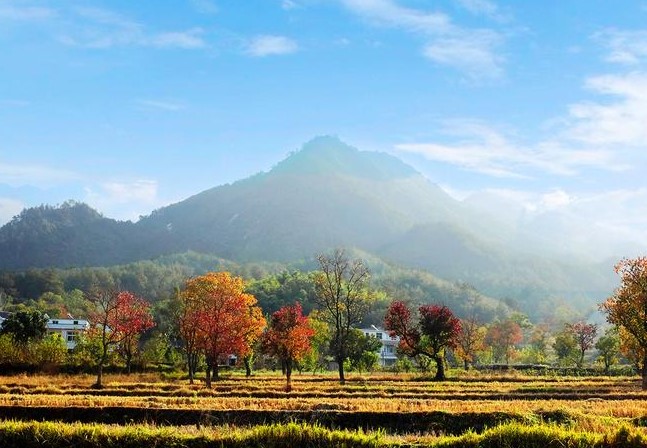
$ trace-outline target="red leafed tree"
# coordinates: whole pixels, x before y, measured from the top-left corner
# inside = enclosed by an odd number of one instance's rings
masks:
[[[391,335],[400,337],[400,349],[406,354],[411,357],[419,355],[427,356],[435,361],[437,367],[435,380],[445,380],[444,361],[445,349],[456,347],[457,338],[461,330],[460,320],[456,318],[450,309],[443,305],[424,305],[419,308],[419,318],[417,324],[412,322],[412,312],[402,301],[396,301],[391,304],[385,316],[385,327]]]
[[[492,323],[488,329],[486,335],[485,340],[492,348],[495,361],[499,361],[503,358],[508,365],[510,360],[516,353],[515,346],[523,341],[523,334],[520,325],[512,319],[505,319],[505,320]]]
[[[302,314],[302,307],[298,302],[292,306],[288,305],[281,308],[272,315],[269,327],[263,336],[262,343],[263,349],[266,354],[277,357],[285,365],[286,377],[287,380],[286,387],[287,392],[291,390],[291,376],[293,364],[299,361],[308,353],[311,348],[311,340],[315,333],[311,327],[308,318]]]
[[[122,344],[129,344],[132,356],[132,344],[142,332],[154,326],[149,303],[143,299],[128,291],[111,291],[99,290],[91,293],[90,298],[97,309],[89,316],[93,326],[93,330],[98,338],[100,349],[97,358],[98,369],[96,387],[101,389],[103,368],[112,349]]]
[[[243,357],[249,353],[252,344],[262,333],[266,322],[254,296],[244,293],[244,284],[241,278],[232,276],[227,272],[213,272],[187,280],[184,290],[179,294],[184,311],[183,316],[185,320],[180,322],[186,336],[192,337],[197,349],[204,352],[207,364],[206,381],[207,387],[211,387],[211,375],[218,379],[218,366],[228,360],[229,355]]]
[[[596,324],[590,324],[580,321],[573,324],[569,324],[568,327],[573,334],[580,350],[580,356],[578,364],[578,367],[582,367],[584,359],[585,352],[593,347],[598,328]]]
[[[140,335],[147,330],[155,326],[151,312],[151,304],[142,298],[137,296],[130,292],[125,291],[119,293],[117,296],[116,314],[110,323],[113,330],[122,335],[118,348],[126,363],[127,371],[130,374],[133,355],[136,353],[138,347]]]

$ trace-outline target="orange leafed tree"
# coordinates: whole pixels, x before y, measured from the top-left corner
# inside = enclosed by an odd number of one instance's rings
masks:
[[[621,284],[615,291],[600,307],[607,315],[608,322],[616,325],[629,334],[634,340],[635,349],[633,351],[641,354],[643,358],[640,364],[642,372],[642,389],[647,391],[647,257],[640,257],[632,259],[624,258],[615,266],[615,272],[621,276]]]
[[[183,291],[179,292],[183,310],[180,325],[184,337],[190,337],[198,350],[205,354],[207,364],[206,385],[211,388],[211,375],[218,379],[218,365],[227,361],[230,354],[242,357],[248,354],[254,341],[260,337],[266,324],[265,320],[254,296],[244,292],[244,284],[242,279],[227,272],[212,272],[188,280]]]
[[[102,380],[103,368],[108,358],[111,349],[120,345],[128,345],[131,358],[126,360],[128,365],[132,357],[133,345],[140,334],[155,325],[153,321],[150,309],[150,303],[128,291],[111,291],[99,290],[91,293],[90,299],[96,307],[95,311],[89,316],[93,326],[92,330],[100,343],[100,352],[97,359],[98,369],[96,387],[102,387]]]
[[[299,361],[308,353],[311,348],[311,340],[315,333],[309,322],[308,318],[302,314],[302,308],[299,302],[295,303],[297,304],[284,306],[272,315],[270,325],[263,337],[262,343],[264,352],[272,356],[276,356],[285,366],[287,382],[286,387],[287,392],[291,390],[291,376],[293,364]]]
[[[479,323],[475,317],[466,318],[461,320],[461,330],[457,337],[457,343],[455,353],[464,362],[464,369],[468,370],[470,365],[473,365],[477,359],[477,354],[485,349],[485,337],[487,329]]]
[[[497,363],[503,358],[508,365],[511,359],[516,356],[516,345],[522,342],[523,338],[523,334],[520,325],[513,320],[508,318],[502,321],[492,323],[488,329],[484,341],[492,347],[494,358]]]

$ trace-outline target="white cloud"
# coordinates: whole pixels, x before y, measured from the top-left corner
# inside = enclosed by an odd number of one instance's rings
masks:
[[[174,102],[161,100],[141,99],[136,101],[137,104],[147,109],[153,109],[172,112],[178,111],[184,109],[185,105]]]
[[[287,10],[289,10],[294,9],[298,7],[298,5],[295,1],[291,0],[282,0],[281,3],[281,5],[282,9]]]
[[[73,25],[68,25],[68,32],[59,36],[59,42],[71,46],[76,46],[85,48],[106,49],[123,46],[130,46],[151,47],[163,49],[197,49],[206,47],[207,45],[202,36],[205,31],[200,28],[193,28],[181,31],[152,32],[143,25],[115,12],[99,8],[80,8],[73,11],[83,23],[72,20]]]
[[[608,103],[594,102],[580,102],[569,107],[568,127],[566,131],[566,136],[577,141],[595,145],[623,145],[636,147],[647,148],[647,73],[634,72],[624,75],[611,75],[594,77],[587,80],[586,87],[598,94],[610,96],[617,100]]]
[[[540,201],[542,208],[550,210],[562,208],[567,206],[571,204],[575,199],[563,190],[559,189],[543,194]]]
[[[464,72],[473,78],[494,78],[500,76],[503,72],[502,68],[503,58],[497,50],[504,40],[499,33],[490,29],[475,29],[465,28],[455,25],[448,15],[438,12],[428,12],[417,9],[401,6],[395,0],[339,0],[348,9],[376,26],[384,26],[402,29],[407,32],[420,36],[425,40],[421,54],[434,62],[454,68]],[[488,2],[484,2],[480,7],[484,8]],[[473,7],[478,7],[474,2]]]
[[[15,216],[19,214],[26,206],[20,201],[14,199],[8,198],[0,198],[0,226],[8,222]]]
[[[496,48],[501,44],[501,35],[488,30],[483,30],[456,36],[436,39],[425,47],[423,52],[425,56],[437,63],[455,68],[466,73],[475,78],[486,75],[488,77],[499,77],[503,74],[502,66],[503,58],[497,54]]]
[[[634,31],[626,30],[617,30],[611,29],[597,33],[593,36],[595,40],[601,43],[609,52],[606,58],[607,61],[617,63],[633,65],[639,63],[647,57],[647,30],[638,30]]]
[[[555,142],[543,142],[530,147],[514,143],[505,135],[481,122],[466,120],[446,121],[443,132],[454,137],[458,142],[451,144],[427,143],[401,144],[395,146],[397,150],[421,155],[430,160],[456,165],[466,170],[500,178],[517,178],[532,177],[536,171],[558,175],[574,175],[581,167],[592,167],[608,169],[621,169],[613,163],[612,153],[603,149],[577,150],[563,146]]]
[[[205,47],[206,43],[201,36],[204,32],[201,28],[194,28],[189,30],[181,32],[173,32],[161,33],[153,36],[149,39],[150,45],[157,47],[164,48],[196,49]]]
[[[457,0],[457,3],[470,12],[474,14],[480,14],[485,15],[491,17],[496,17],[498,14],[498,6],[494,3],[488,0]]]
[[[196,11],[203,14],[214,14],[218,13],[219,9],[217,5],[213,1],[207,0],[191,0],[191,3]]]
[[[15,21],[26,21],[45,20],[53,18],[57,16],[57,12],[52,9],[44,7],[26,6],[4,5],[0,5],[0,20],[5,19]]]
[[[246,52],[249,55],[256,57],[262,57],[274,55],[284,55],[293,53],[298,51],[298,44],[291,39],[284,36],[272,35],[262,35],[254,38],[248,43]]]
[[[154,209],[166,204],[158,198],[158,183],[153,180],[136,180],[131,182],[105,182],[93,187],[86,187],[86,195],[85,202],[97,209],[102,211],[105,216],[118,219],[137,220],[139,216],[150,213]]]
[[[81,176],[71,171],[43,166],[37,165],[17,165],[4,163],[0,162],[0,182],[13,187],[25,186],[27,185],[43,187],[47,187],[61,183],[65,183],[80,179]]]
[[[30,102],[23,100],[8,99],[6,100],[0,100],[0,107],[15,108],[19,108],[26,107],[30,105]]]
[[[449,17],[442,13],[429,13],[410,8],[402,7],[392,0],[341,0],[344,5],[350,10],[366,19],[371,21],[376,24],[404,28],[409,31],[430,34],[439,34],[451,32],[454,28]]]

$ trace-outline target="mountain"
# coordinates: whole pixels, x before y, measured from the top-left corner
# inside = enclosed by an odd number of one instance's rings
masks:
[[[424,269],[448,280],[465,282],[493,296],[513,298],[526,303],[536,302],[548,296],[577,299],[588,306],[610,292],[614,283],[610,266],[580,261],[572,257],[557,258],[554,251],[541,249],[554,246],[547,232],[531,231],[533,224],[525,220],[523,209],[493,203],[493,198],[472,199],[460,203],[407,164],[388,154],[357,150],[334,137],[317,137],[268,171],[234,183],[209,189],[180,202],[157,210],[135,223],[117,221],[104,217],[84,204],[67,203],[60,207],[43,206],[26,210],[0,229],[0,269],[25,269],[33,267],[105,266],[191,251],[213,255],[236,262],[293,262],[336,247],[353,247],[399,265]],[[489,213],[490,208],[507,212]],[[526,225],[515,225],[516,220]]]
[[[44,206],[26,209],[0,229],[0,269],[10,269],[102,265],[111,265],[148,257],[147,246],[148,238],[136,224],[106,218],[85,204],[69,201],[58,207]]]
[[[386,154],[359,151],[332,137],[321,137],[312,141],[269,171],[235,183],[210,189],[179,203],[160,209],[137,224],[155,233],[166,232],[167,252],[180,252],[191,250],[216,253],[223,257],[239,261],[260,260],[290,261],[338,246],[355,246],[371,252],[419,223],[451,219],[458,215],[460,206],[441,189],[398,159]]]

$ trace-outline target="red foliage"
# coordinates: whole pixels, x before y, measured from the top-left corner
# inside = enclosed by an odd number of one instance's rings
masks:
[[[495,359],[504,358],[507,365],[511,358],[515,356],[515,346],[523,341],[523,334],[520,325],[512,319],[507,319],[503,321],[493,323],[489,328],[486,335],[486,343],[492,347],[495,355]]]
[[[205,353],[210,363],[217,367],[217,363],[225,361],[227,356],[231,354],[243,357],[250,353],[252,344],[261,335],[266,322],[254,296],[245,293],[242,278],[232,276],[227,272],[212,272],[189,280],[180,295],[183,306],[183,313],[181,321],[181,330],[185,338],[191,338],[198,348]]]
[[[151,306],[149,302],[128,291],[122,291],[117,294],[113,311],[108,317],[108,324],[110,328],[124,339],[137,335],[155,326],[151,313]]]
[[[441,305],[424,305],[419,308],[419,321],[417,325],[412,324],[411,311],[402,301],[395,301],[390,305],[385,316],[385,327],[389,332],[391,336],[397,336],[401,338],[400,347],[408,355],[423,354],[433,357],[440,355],[445,347],[454,347],[461,329],[460,320],[456,318],[448,307]],[[425,346],[421,345],[421,335],[427,336]]]
[[[315,333],[310,326],[308,318],[302,314],[302,308],[298,301],[295,305],[282,307],[272,315],[269,329],[265,333],[263,339],[263,346],[265,353],[276,356],[282,360],[290,360],[299,361],[307,354],[311,347],[310,342]]]
[[[584,351],[588,350],[593,347],[598,328],[596,324],[588,324],[582,321],[580,321],[573,324],[568,325],[569,328],[573,333],[580,349],[580,350]]]
[[[452,312],[449,308],[443,305],[424,305],[419,308],[420,318],[420,331],[430,339],[430,344],[435,352],[439,352],[445,347],[455,348],[461,331],[461,325],[460,321]]]

